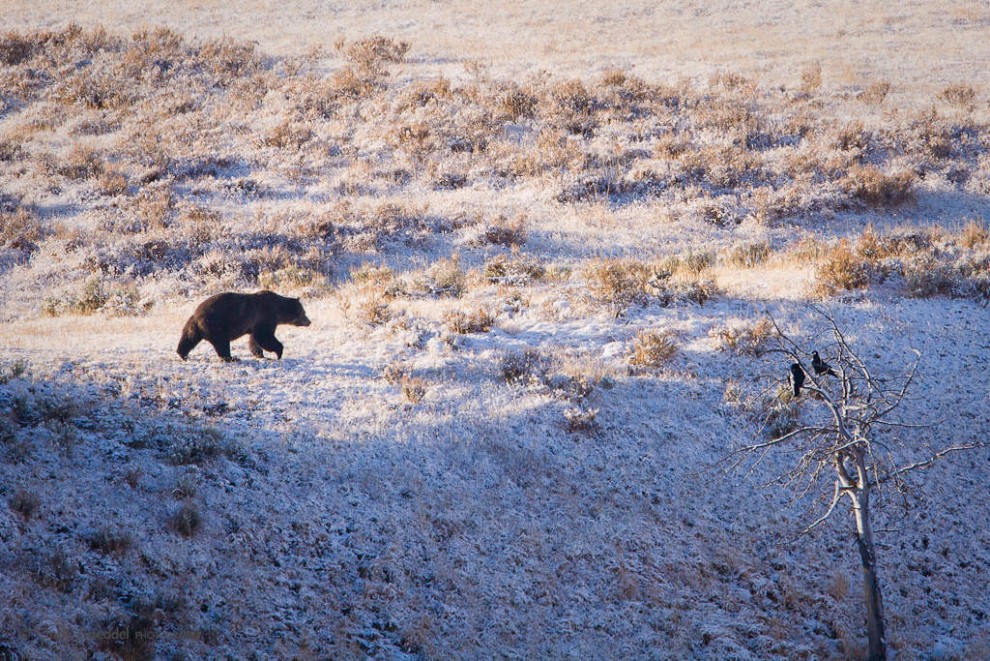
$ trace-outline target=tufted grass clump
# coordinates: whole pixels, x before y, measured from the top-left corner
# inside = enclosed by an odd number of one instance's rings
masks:
[[[847,239],[842,239],[837,244],[827,251],[816,267],[815,272],[816,281],[815,288],[816,293],[822,296],[830,296],[840,292],[857,290],[866,287],[870,283],[871,270],[869,261],[856,251]]]
[[[498,316],[496,312],[488,308],[480,307],[471,310],[450,310],[445,314],[444,319],[448,329],[453,332],[460,334],[483,333],[490,330]]]
[[[185,502],[167,518],[167,528],[173,532],[187,538],[191,537],[198,533],[201,529],[203,524],[202,516],[197,506],[190,502]]]
[[[915,175],[909,171],[903,171],[889,174],[872,165],[859,166],[854,164],[849,170],[844,182],[844,186],[849,195],[871,207],[878,208],[891,208],[901,206],[915,201],[913,191]]]
[[[677,355],[678,351],[674,334],[669,331],[661,331],[649,329],[641,329],[633,340],[632,352],[630,358],[630,363],[637,366],[657,368],[665,366]]]

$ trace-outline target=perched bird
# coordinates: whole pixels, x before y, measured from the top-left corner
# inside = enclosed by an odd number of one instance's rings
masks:
[[[790,380],[793,387],[793,394],[795,398],[800,396],[800,390],[804,383],[805,379],[805,375],[799,363],[793,363],[790,368],[791,377]]]
[[[812,354],[812,366],[815,373],[817,375],[827,374],[833,376],[838,376],[836,372],[832,369],[830,365],[822,360],[818,352],[814,351]]]

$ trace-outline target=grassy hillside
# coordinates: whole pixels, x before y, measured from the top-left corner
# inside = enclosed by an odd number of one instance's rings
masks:
[[[792,466],[784,451],[746,470],[727,470],[729,453],[768,432],[814,417],[815,399],[786,397],[787,362],[774,353],[767,312],[793,334],[830,351],[815,304],[829,310],[884,379],[895,380],[917,348],[923,363],[902,415],[924,426],[900,431],[908,462],[945,443],[981,441],[990,423],[986,335],[990,294],[990,105],[979,57],[986,21],[963,6],[790,11],[768,2],[724,13],[682,2],[642,16],[632,4],[564,16],[542,7],[508,12],[412,2],[367,9],[280,2],[279,8],[176,3],[160,6],[161,28],[111,3],[115,25],[79,6],[66,25],[40,3],[12,3],[0,42],[0,556],[1,654],[189,658],[217,655],[408,658],[849,658],[864,653],[857,561],[845,516],[792,542],[826,504],[831,482],[817,475],[806,492],[766,486]],[[956,455],[880,498],[880,560],[893,650],[905,658],[980,658],[987,654],[987,450]],[[222,364],[204,344],[184,363],[173,354],[182,323],[199,301],[215,292],[263,288],[301,297],[314,326],[278,330],[287,352],[282,362],[252,360],[243,341],[234,344],[239,363]],[[945,55],[922,69],[937,44]]]

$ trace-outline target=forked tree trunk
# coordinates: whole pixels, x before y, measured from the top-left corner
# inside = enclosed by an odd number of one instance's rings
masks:
[[[849,494],[856,525],[856,539],[862,564],[869,645],[869,661],[884,661],[887,657],[883,607],[880,587],[877,574],[875,547],[870,514],[870,486],[868,482]]]

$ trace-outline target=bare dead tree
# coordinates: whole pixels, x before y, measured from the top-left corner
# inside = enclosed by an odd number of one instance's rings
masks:
[[[932,427],[900,420],[901,407],[915,379],[921,355],[917,350],[893,386],[878,378],[867,363],[853,348],[829,311],[814,307],[826,329],[811,341],[827,344],[826,368],[819,364],[817,369],[808,361],[813,351],[826,347],[806,346],[786,333],[771,315],[777,346],[769,352],[770,356],[783,354],[806,378],[791,378],[794,389],[782,390],[778,397],[789,399],[804,397],[811,400],[789,429],[776,428],[770,439],[750,444],[737,451],[737,465],[747,457],[756,457],[757,462],[775,449],[783,447],[797,451],[798,461],[779,481],[788,485],[804,484],[804,492],[821,486],[830,474],[834,476],[832,494],[825,511],[801,533],[807,533],[829,519],[845,496],[855,523],[854,535],[862,567],[870,660],[886,659],[886,637],[882,594],[877,572],[876,546],[872,522],[871,497],[881,488],[904,489],[903,479],[909,472],[929,467],[939,459],[951,453],[986,446],[980,442],[967,442],[926,451],[924,458],[918,458],[918,450],[910,448],[903,437],[911,430],[915,436]],[[780,365],[780,374],[786,374],[788,365]],[[909,463],[898,465],[908,457]]]

